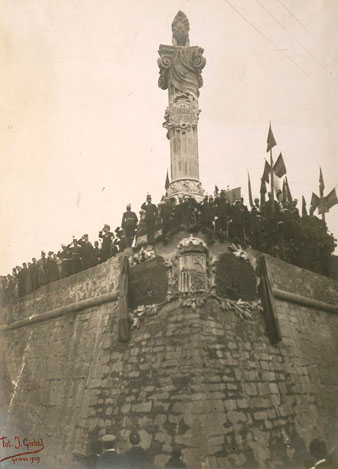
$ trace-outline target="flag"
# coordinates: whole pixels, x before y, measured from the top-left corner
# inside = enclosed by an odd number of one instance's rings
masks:
[[[265,162],[264,170],[262,178],[266,184],[270,182],[270,179],[271,167],[267,161],[265,161]],[[280,182],[274,170],[272,171],[273,175],[273,184],[275,193],[279,192],[281,193],[282,192],[281,189]]]
[[[279,179],[276,174],[274,170],[273,173],[273,180],[274,190],[276,194],[277,197],[278,193],[282,193],[282,192]]]
[[[170,185],[170,183],[168,173],[168,169],[167,171],[165,183],[165,189],[168,190],[168,189]]]
[[[268,135],[267,140],[267,150],[265,151],[269,152],[276,144],[276,141],[275,141],[273,133],[271,129],[271,123],[270,123]]]
[[[287,177],[285,177],[285,181],[286,187],[287,196],[289,203],[291,203],[293,199],[292,198],[291,192],[290,190],[290,186],[289,188]]]
[[[249,173],[248,174],[248,189],[249,203],[252,208],[254,205],[253,200],[251,187],[251,183]]]
[[[320,203],[320,199],[316,194],[312,193],[312,195],[310,205],[310,214],[311,216],[318,207]]]
[[[306,203],[304,196],[302,196],[302,217],[309,215],[307,214]]]
[[[338,200],[337,195],[335,187],[324,199],[324,206],[325,212],[329,212],[329,209],[335,205],[336,204],[338,204]]]
[[[239,187],[229,190],[226,191],[226,198],[230,201],[231,205],[234,201],[242,199],[241,198],[241,189],[242,188]]]
[[[275,161],[274,167],[273,169],[276,175],[280,178],[286,174],[286,169],[284,161],[282,155],[282,153],[280,153],[278,157],[276,163]]]
[[[320,170],[319,185],[320,197],[323,197],[324,190],[325,188],[324,181],[321,168],[320,166]]]
[[[232,201],[240,200],[241,198],[241,187],[236,187],[238,188],[235,188],[231,190],[232,196]]]
[[[268,183],[269,183],[269,179],[270,171],[271,171],[269,163],[265,160],[265,164],[263,173],[263,177],[262,177],[265,182]]]

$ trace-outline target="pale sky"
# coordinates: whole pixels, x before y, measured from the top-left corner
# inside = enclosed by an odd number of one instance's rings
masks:
[[[5,275],[14,266],[38,256],[41,250],[57,250],[76,236],[88,233],[92,243],[105,222],[113,228],[119,225],[127,202],[137,213],[148,191],[157,203],[164,191],[165,176],[169,163],[169,144],[162,126],[164,112],[167,105],[167,92],[158,88],[157,50],[160,44],[171,44],[171,23],[178,10],[183,10],[190,20],[190,43],[204,48],[207,64],[203,71],[204,85],[201,90],[199,132],[200,178],[206,191],[212,193],[215,183],[221,188],[241,186],[247,204],[247,170],[250,174],[254,195],[259,197],[259,184],[266,156],[266,140],[270,119],[278,146],[274,148],[274,158],[283,151],[292,195],[300,200],[304,194],[309,207],[312,190],[318,194],[319,165],[323,171],[326,195],[338,182],[338,2],[333,0],[63,0],[0,0],[0,66],[0,125],[1,185],[0,274]],[[326,216],[329,228],[338,238],[338,205]]]

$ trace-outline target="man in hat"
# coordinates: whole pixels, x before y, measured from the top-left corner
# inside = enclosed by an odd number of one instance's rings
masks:
[[[221,190],[220,196],[215,199],[215,203],[217,214],[216,229],[219,234],[223,236],[227,234],[227,224],[230,218],[230,214],[231,206],[226,198],[226,194],[225,190]]]
[[[148,194],[146,198],[146,202],[143,203],[141,207],[145,212],[145,217],[144,219],[146,224],[147,232],[147,243],[152,244],[154,240],[155,230],[155,223],[157,215],[157,209],[156,205],[152,203],[152,199],[150,194]]]
[[[32,263],[30,267],[31,276],[32,280],[32,290],[34,291],[38,288],[38,284],[39,268],[37,260],[34,256],[32,259]]]
[[[129,436],[129,440],[132,446],[124,455],[126,463],[125,462],[126,466],[122,466],[124,467],[141,469],[147,469],[151,467],[151,458],[147,451],[140,446],[139,445],[140,441],[140,437],[137,431],[132,431]]]
[[[252,208],[250,214],[250,230],[251,240],[253,248],[260,250],[261,250],[261,236],[262,232],[261,219],[261,212],[259,206],[259,199],[255,199],[255,203]]]
[[[101,255],[101,262],[104,262],[111,257],[112,253],[112,240],[114,239],[114,235],[110,230],[110,226],[106,223],[103,228],[99,233],[98,237],[102,240]]]
[[[46,280],[47,280],[46,275],[46,268],[47,260],[46,255],[44,251],[41,251],[41,257],[38,262],[39,266],[39,276],[38,278],[39,286],[42,286],[46,284],[47,283]]]
[[[120,469],[120,467],[123,467],[122,462],[122,457],[116,453],[115,446],[116,437],[114,435],[106,434],[101,439],[102,446],[103,452],[98,458],[96,462],[96,468],[99,469],[114,469],[112,468]]]
[[[209,200],[207,194],[202,201],[199,206],[199,222],[201,226],[202,230],[205,229],[212,229],[213,215],[213,207],[209,204]]]
[[[118,253],[119,252],[123,252],[127,247],[127,242],[125,234],[123,229],[119,227],[118,226],[115,230],[116,237],[115,238],[113,245],[113,251],[114,255]]]
[[[90,243],[89,239],[88,234],[84,234],[78,242],[78,243],[81,247],[81,252],[80,252],[82,260],[82,269],[85,270],[95,265],[96,265],[97,261],[93,245]]]
[[[123,214],[121,225],[121,226],[124,231],[128,247],[132,246],[134,240],[136,227],[138,222],[138,218],[135,212],[131,211],[131,205],[130,203],[126,206],[126,210]]]
[[[172,452],[172,456],[171,457],[168,461],[165,467],[167,469],[179,469],[179,468],[183,469],[187,467],[185,463],[181,460],[181,455],[182,453],[180,448],[174,448]]]
[[[161,221],[162,230],[162,234],[165,238],[169,232],[171,228],[171,223],[173,216],[173,205],[171,201],[168,197],[164,197],[160,204],[159,205],[159,214]]]

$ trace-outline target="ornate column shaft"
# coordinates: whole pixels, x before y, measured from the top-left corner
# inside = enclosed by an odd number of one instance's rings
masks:
[[[198,120],[200,111],[198,103],[199,89],[203,83],[201,72],[206,62],[203,56],[203,49],[197,46],[190,47],[188,34],[189,30],[189,22],[184,13],[178,12],[172,24],[173,36],[173,45],[160,45],[158,63],[160,70],[159,87],[164,90],[168,89],[169,104],[165,112],[165,121],[163,125],[167,130],[167,136],[170,141],[170,152],[171,182],[168,192],[169,196],[189,195],[201,200],[204,191],[199,180],[198,139]]]

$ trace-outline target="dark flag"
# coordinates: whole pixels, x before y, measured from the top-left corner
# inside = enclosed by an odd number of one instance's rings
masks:
[[[287,196],[289,203],[291,203],[293,199],[292,198],[292,197],[290,189],[288,182],[287,177],[285,177],[285,181],[286,187]]]
[[[314,211],[318,208],[320,203],[320,199],[316,194],[312,193],[312,195],[310,205],[310,215],[313,215]]]
[[[304,217],[308,215],[307,212],[306,206],[306,202],[304,196],[302,196],[302,217]]]
[[[275,174],[280,178],[286,174],[286,169],[284,161],[282,155],[282,153],[280,153],[278,157],[276,163],[275,161],[274,167],[273,169]]]
[[[329,209],[335,205],[336,204],[338,204],[338,200],[337,195],[335,187],[324,199],[324,206],[325,212],[329,212]]]
[[[268,135],[267,140],[267,152],[269,152],[276,144],[276,143],[271,127],[271,123],[270,123]]]
[[[320,197],[323,197],[324,190],[325,188],[324,181],[321,168],[320,166],[320,172],[319,183]]]
[[[252,208],[254,205],[253,200],[251,187],[251,183],[249,173],[248,174],[248,189],[249,203]]]
[[[265,160],[264,170],[263,173],[263,177],[262,177],[265,182],[265,183],[269,183],[269,176],[271,171],[269,163]]]
[[[168,190],[168,189],[170,185],[170,183],[168,173],[168,169],[167,171],[165,183],[165,189]]]

